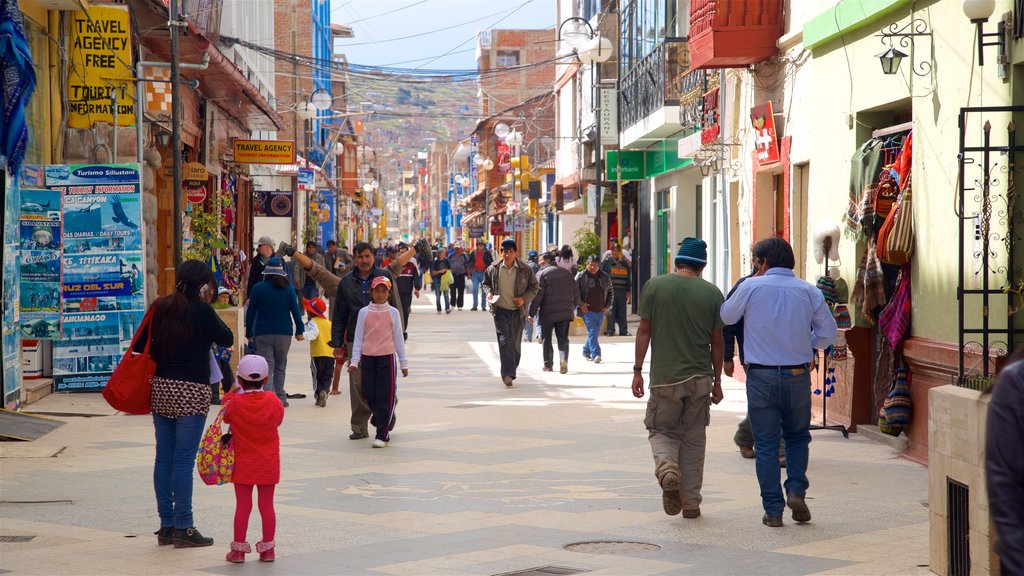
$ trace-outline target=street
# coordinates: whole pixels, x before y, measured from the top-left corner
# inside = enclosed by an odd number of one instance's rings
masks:
[[[245,567],[225,563],[235,502],[231,486],[207,487],[196,477],[194,501],[197,528],[215,539],[213,547],[188,549],[158,546],[152,532],[159,526],[152,487],[153,429],[149,416],[114,415],[98,394],[50,395],[27,411],[62,415],[68,424],[32,443],[0,443],[0,573],[29,574],[395,574],[494,575],[546,567],[593,574],[786,574],[928,574],[927,469],[900,458],[894,450],[853,433],[848,440],[832,430],[812,432],[808,501],[814,521],[798,526],[786,515],[782,530],[764,527],[753,461],[742,459],[731,438],[746,406],[742,384],[726,378],[726,400],[714,408],[709,431],[701,518],[689,520],[664,515],[643,420],[646,402],[630,394],[633,337],[602,337],[604,364],[585,363],[579,350],[584,337],[573,336],[568,374],[542,373],[541,344],[525,343],[519,377],[511,390],[501,384],[491,315],[468,309],[438,316],[426,296],[414,302],[409,331],[410,377],[400,380],[397,423],[388,449],[371,449],[369,440],[350,441],[347,377],[343,378],[343,396],[331,396],[325,409],[313,405],[307,343],[294,343],[289,356],[287,391],[308,393],[308,398],[292,400],[281,429],[282,480],[277,489],[277,562],[265,565],[252,553]],[[259,540],[259,514],[253,510],[249,543]],[[10,536],[34,536],[30,541],[12,542]]]

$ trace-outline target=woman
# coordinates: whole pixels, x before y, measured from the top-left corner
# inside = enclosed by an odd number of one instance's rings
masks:
[[[136,345],[136,352],[144,350],[146,338],[151,338],[151,356],[156,364],[156,372],[152,380],[151,402],[156,440],[156,453],[153,480],[161,526],[156,533],[160,545],[174,544],[176,548],[209,546],[214,543],[212,538],[202,536],[194,525],[192,508],[193,469],[211,400],[211,346],[215,344],[226,347],[233,346],[233,333],[220,319],[209,303],[217,292],[214,277],[207,263],[191,259],[178,266],[175,277],[177,281],[174,292],[155,301],[150,331],[148,325]]]
[[[263,271],[263,280],[254,287],[251,293],[245,316],[246,339],[250,344],[255,343],[256,353],[267,361],[271,376],[266,385],[266,390],[275,392],[285,408],[289,405],[284,387],[285,372],[287,364],[287,356],[293,335],[296,341],[302,341],[304,328],[295,291],[288,279],[284,270],[282,260],[276,256],[269,259]]]
[[[556,265],[570,272],[575,276],[578,270],[574,254],[571,247],[568,245],[563,245],[556,255]]]

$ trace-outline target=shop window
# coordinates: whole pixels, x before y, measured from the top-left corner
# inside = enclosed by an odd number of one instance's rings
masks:
[[[499,50],[496,57],[496,66],[500,68],[517,66],[520,64],[519,57],[520,56],[519,51],[513,50]]]

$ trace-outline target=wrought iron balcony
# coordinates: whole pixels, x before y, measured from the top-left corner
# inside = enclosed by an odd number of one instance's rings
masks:
[[[219,37],[223,0],[182,0],[181,12],[186,15],[188,21],[200,34],[213,42]]]
[[[686,38],[667,38],[623,75],[620,84],[620,104],[621,126],[625,128],[635,124],[661,108],[678,105],[680,94],[678,79],[689,70],[689,55]]]

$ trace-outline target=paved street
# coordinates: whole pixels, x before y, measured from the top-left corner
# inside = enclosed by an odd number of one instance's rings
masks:
[[[517,386],[508,390],[500,383],[491,315],[467,310],[439,316],[425,298],[414,303],[409,340],[411,375],[399,383],[398,419],[390,448],[371,450],[370,440],[350,441],[348,396],[332,396],[326,408],[315,407],[312,398],[291,401],[282,429],[282,481],[277,490],[277,563],[261,564],[253,553],[245,566],[225,564],[235,500],[231,487],[208,487],[195,479],[196,526],[217,541],[213,547],[197,549],[160,548],[151,534],[158,526],[151,482],[154,438],[150,417],[113,415],[99,395],[51,395],[29,409],[68,415],[66,425],[33,443],[0,443],[0,536],[32,535],[30,542],[0,542],[0,571],[21,574],[394,574],[493,575],[552,566],[596,574],[781,574],[928,574],[927,469],[899,458],[893,450],[854,434],[848,441],[837,432],[815,431],[811,449],[809,504],[815,520],[774,530],[763,526],[753,462],[741,458],[731,438],[746,406],[741,385],[727,379],[726,401],[712,411],[701,518],[692,520],[664,515],[642,420],[646,401],[634,399],[630,392],[633,338],[604,338],[604,365],[583,362],[580,336],[573,337],[569,374],[541,373],[541,345],[526,343]],[[310,392],[307,345],[294,345],[289,360],[289,392]],[[249,543],[259,540],[259,517],[253,512]],[[613,542],[575,548],[572,543]]]

